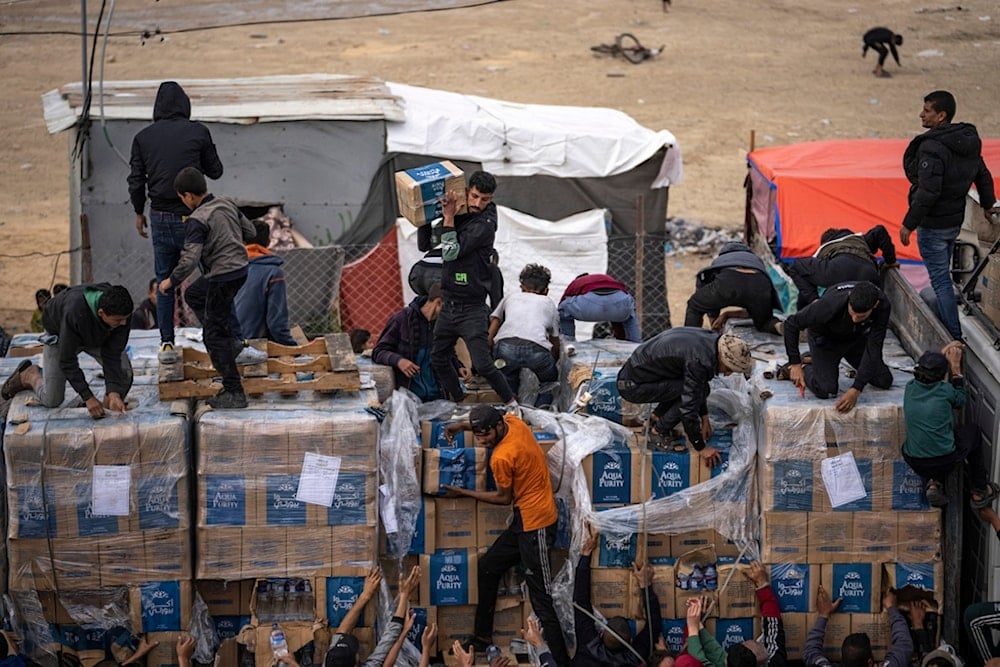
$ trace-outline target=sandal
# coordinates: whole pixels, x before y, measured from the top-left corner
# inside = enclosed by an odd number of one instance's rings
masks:
[[[929,503],[933,507],[942,507],[946,505],[948,501],[943,492],[942,484],[932,479],[925,484],[925,494]]]
[[[985,489],[972,490],[970,500],[970,506],[975,510],[983,509],[992,505],[1000,492],[1000,486],[992,482],[988,482]],[[975,499],[978,495],[979,499]]]
[[[25,359],[20,363],[16,369],[7,379],[0,390],[0,396],[4,400],[10,400],[18,393],[22,391],[26,388],[21,379],[22,372],[28,369],[32,364],[31,359]]]

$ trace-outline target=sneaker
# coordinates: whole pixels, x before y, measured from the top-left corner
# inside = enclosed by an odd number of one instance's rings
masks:
[[[158,361],[165,364],[178,362],[181,358],[180,352],[176,350],[172,342],[163,342],[160,346],[158,354]]]
[[[20,363],[12,374],[7,379],[0,390],[0,396],[4,400],[9,400],[17,394],[27,388],[22,381],[21,376],[23,372],[32,366],[32,362],[27,358]]]
[[[220,393],[208,399],[207,402],[213,409],[236,409],[245,408],[249,405],[246,395],[242,390],[237,392],[229,391],[223,389]]]
[[[236,356],[235,361],[237,365],[251,365],[255,364],[266,363],[268,359],[268,353],[250,346],[245,346],[240,350]]]

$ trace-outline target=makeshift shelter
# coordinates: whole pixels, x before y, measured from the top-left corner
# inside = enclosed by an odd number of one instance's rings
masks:
[[[393,172],[449,158],[466,171],[482,168],[498,176],[496,203],[550,221],[595,208],[608,210],[608,262],[619,278],[647,295],[642,324],[647,336],[669,325],[662,248],[669,185],[682,179],[681,153],[670,132],[649,130],[622,113],[607,109],[526,105],[332,74],[215,80],[178,80],[192,99],[192,117],[209,125],[226,171],[210,188],[235,199],[252,214],[280,204],[300,232],[316,246],[340,245],[350,269],[347,280],[359,281],[329,295],[346,310],[367,316],[350,324],[375,330],[403,300],[398,262],[389,252],[372,252],[395,228],[397,212]],[[151,245],[132,231],[126,184],[128,153],[133,135],[150,122],[158,81],[106,82],[94,92],[87,119],[81,122],[85,104],[79,82],[45,94],[45,119],[51,133],[70,130],[72,280],[107,280],[124,283],[138,296],[152,274]],[[313,281],[307,276],[289,276],[290,306],[297,300],[296,292]],[[339,256],[318,261],[310,271],[340,273]]]
[[[846,228],[863,232],[878,224],[883,224],[895,240],[908,207],[907,200],[909,185],[902,168],[902,156],[909,141],[904,139],[859,139],[810,142],[756,150],[748,155],[751,193],[747,198],[754,231],[760,234],[771,244],[777,258],[785,261],[810,256],[818,249],[820,235],[828,228]],[[995,186],[1000,192],[1000,140],[988,139],[983,141],[983,156],[994,177]],[[897,254],[901,262],[921,263],[915,241],[907,247],[897,246]]]

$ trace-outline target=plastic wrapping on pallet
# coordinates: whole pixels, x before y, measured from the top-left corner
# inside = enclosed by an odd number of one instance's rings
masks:
[[[572,343],[575,349],[574,356],[564,358],[561,377],[565,377],[572,396],[582,395],[585,391],[589,396],[585,409],[587,413],[629,426],[640,425],[648,413],[647,406],[632,403],[623,399],[617,391],[617,373],[637,347],[636,343],[611,339],[596,339]]]

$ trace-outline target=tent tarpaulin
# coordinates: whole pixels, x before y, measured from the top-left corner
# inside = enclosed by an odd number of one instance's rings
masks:
[[[908,183],[902,168],[902,157],[909,139],[861,139],[811,142],[757,150],[748,155],[753,187],[752,210],[760,232],[770,240],[776,239],[776,255],[783,259],[811,256],[818,249],[820,235],[828,228],[846,228],[862,232],[878,224],[884,225],[895,240],[907,209]],[[983,141],[983,156],[994,177],[995,183],[1000,190],[1000,139]],[[914,241],[907,247],[896,246],[900,260],[921,261]]]

